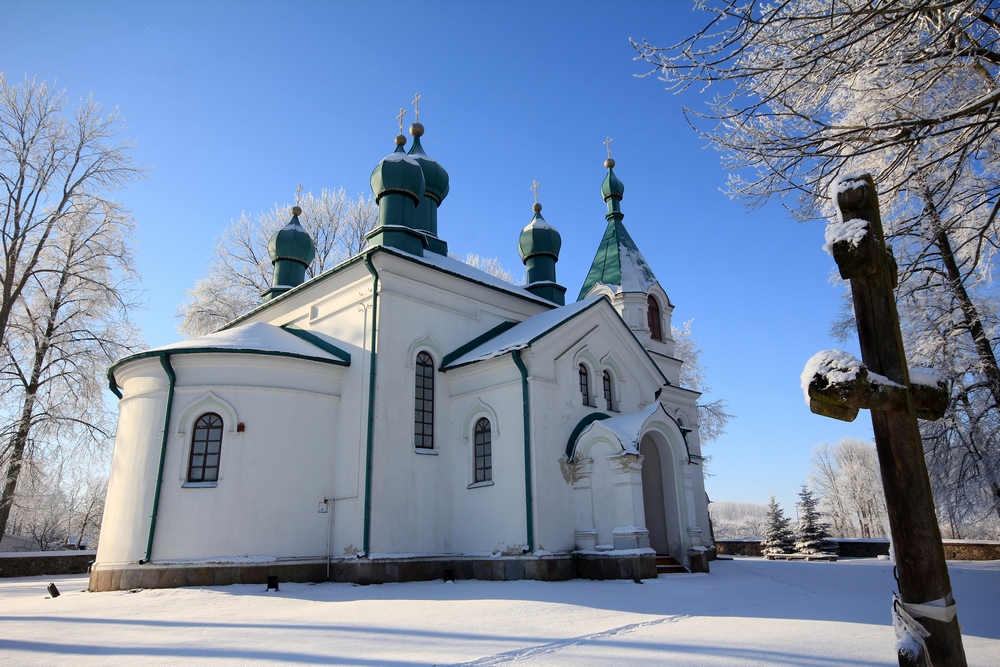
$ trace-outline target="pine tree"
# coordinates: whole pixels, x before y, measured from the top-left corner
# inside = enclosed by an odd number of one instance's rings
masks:
[[[798,553],[809,554],[835,553],[837,549],[836,544],[830,540],[829,525],[821,522],[818,507],[819,500],[814,497],[813,492],[803,484],[799,496],[801,501],[797,504],[799,508],[799,524],[796,531],[796,538],[795,549]]]
[[[789,525],[791,520],[785,517],[783,511],[777,503],[773,492],[770,497],[764,535],[761,545],[763,556],[794,553],[795,547],[795,536]]]

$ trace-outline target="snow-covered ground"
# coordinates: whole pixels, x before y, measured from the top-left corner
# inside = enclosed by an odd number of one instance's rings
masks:
[[[101,593],[87,593],[85,576],[0,579],[0,665],[221,665],[320,664],[369,666],[412,665],[737,665],[896,665],[889,609],[894,585],[891,562],[879,560],[846,560],[835,563],[776,562],[739,558],[712,563],[712,574],[669,575],[638,585],[630,581],[506,582],[460,581],[357,586],[346,584],[282,584],[276,594],[256,585]],[[1000,561],[949,563],[970,666],[993,667],[1000,664]],[[44,585],[54,580],[63,595],[49,600]]]

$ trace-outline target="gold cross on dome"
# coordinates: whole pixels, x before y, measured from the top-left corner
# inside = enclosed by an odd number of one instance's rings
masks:
[[[419,122],[419,100],[421,99],[421,95],[418,92],[412,102],[415,108],[415,122]]]
[[[535,180],[530,188],[533,192],[534,193],[535,203],[538,203],[538,193],[537,191],[540,184],[537,180]]]
[[[607,151],[607,155],[610,159],[611,155],[610,145],[613,140],[609,137],[606,137],[606,140],[603,142],[606,147]]]
[[[400,135],[403,133],[403,123],[402,119],[406,112],[403,108],[400,108],[399,113],[396,118],[398,122]]]

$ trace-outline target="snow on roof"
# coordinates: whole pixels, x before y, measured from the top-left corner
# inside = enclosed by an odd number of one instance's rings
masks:
[[[614,293],[629,292],[648,292],[649,288],[658,282],[650,267],[620,220],[611,219],[609,222],[580,293],[581,298],[587,294],[596,283],[608,286]]]
[[[532,219],[524,229],[548,229],[555,230],[555,228],[546,221],[540,216],[537,216]]]
[[[342,364],[345,360],[279,327],[267,323],[257,322],[238,326],[196,338],[171,344],[150,350],[149,352],[168,351],[182,352],[186,350],[210,351],[215,349],[235,352],[239,351],[285,355],[291,355]],[[338,347],[339,341],[319,332],[310,331],[307,333],[332,346]]]
[[[537,339],[592,306],[604,296],[594,296],[528,318],[478,346],[456,359],[448,363],[444,369],[448,369],[500,356],[510,352],[528,347]]]
[[[412,259],[487,285],[539,302],[550,305],[554,305],[551,301],[537,296],[521,287],[514,285],[459,260],[448,257],[431,252],[427,252],[421,257],[393,249],[393,251]]]
[[[662,405],[658,402],[654,402],[642,410],[627,415],[623,415],[593,422],[582,431],[578,437],[577,441],[594,428],[598,427],[608,430],[619,440],[625,452],[637,454],[639,445],[639,437],[645,423],[658,409],[662,409]]]

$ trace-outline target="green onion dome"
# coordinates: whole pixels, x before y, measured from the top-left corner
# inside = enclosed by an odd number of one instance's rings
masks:
[[[303,228],[298,218],[302,210],[296,205],[292,210],[292,218],[285,226],[273,234],[269,241],[268,249],[273,263],[283,260],[291,260],[307,266],[313,261],[316,252],[314,243],[307,231]]]
[[[620,179],[614,174],[613,169],[615,165],[615,160],[609,157],[605,162],[605,166],[609,169],[607,175],[603,182],[601,190],[605,201],[612,197],[620,200],[624,192],[624,186]]]
[[[421,146],[420,138],[424,132],[424,126],[418,122],[411,125],[410,132],[414,138],[414,142],[408,154],[419,164],[423,171],[426,189],[425,194],[433,199],[439,206],[449,192],[449,176],[446,170],[436,161],[428,157]]]
[[[424,174],[420,164],[406,153],[404,148],[406,140],[403,135],[398,135],[396,139],[397,149],[378,163],[372,173],[370,181],[377,203],[385,194],[401,194],[412,197],[415,206],[423,196],[426,188]]]
[[[561,247],[561,236],[559,232],[545,221],[541,214],[542,206],[538,202],[533,205],[534,217],[522,231],[519,238],[518,249],[521,259],[526,262],[531,257],[542,255],[548,255],[557,260]]]

